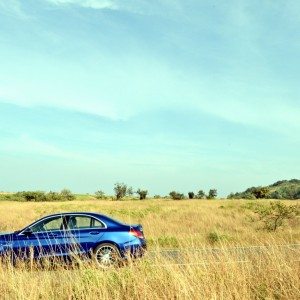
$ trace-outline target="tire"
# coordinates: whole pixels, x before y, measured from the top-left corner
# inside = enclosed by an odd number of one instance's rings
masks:
[[[118,248],[114,245],[110,243],[105,243],[98,245],[94,250],[93,257],[94,255],[94,260],[97,264],[100,267],[104,269],[115,267],[119,266],[121,262],[121,256]]]

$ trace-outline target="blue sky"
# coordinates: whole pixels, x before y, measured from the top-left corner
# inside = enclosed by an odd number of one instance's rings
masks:
[[[174,189],[186,193],[191,190],[217,188],[221,196],[254,185],[268,184],[280,179],[300,178],[300,89],[299,85],[300,53],[300,5],[295,1],[260,1],[122,0],[0,0],[0,190],[14,191],[26,189],[55,190],[67,187],[76,192],[93,192],[99,189],[111,194],[115,182],[125,182],[134,187],[147,188],[151,194],[165,194]]]

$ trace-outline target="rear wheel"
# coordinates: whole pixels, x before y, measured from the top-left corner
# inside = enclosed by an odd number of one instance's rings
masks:
[[[97,246],[94,251],[94,258],[97,264],[102,268],[107,268],[114,267],[119,265],[121,261],[121,257],[120,253],[118,249],[115,245],[108,243],[104,243]]]

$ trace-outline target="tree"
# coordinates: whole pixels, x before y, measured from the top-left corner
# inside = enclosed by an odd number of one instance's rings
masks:
[[[188,195],[189,199],[193,199],[195,195],[194,192],[188,192]]]
[[[277,228],[283,225],[285,220],[291,219],[299,215],[300,211],[299,206],[293,205],[295,206],[289,206],[279,201],[275,201],[277,202],[272,202],[268,205],[264,205],[258,206],[253,211],[259,215],[259,219],[264,222],[265,228],[266,229],[272,231],[276,231]]]
[[[197,199],[202,199],[206,197],[206,196],[203,190],[199,190],[196,196]]]
[[[46,194],[47,201],[58,201],[62,200],[62,196],[58,193],[57,192],[49,191],[50,192]]]
[[[234,193],[230,193],[227,197],[227,199],[234,199],[236,195]]]
[[[253,193],[244,193],[243,199],[247,199],[251,200],[256,199],[256,198]]]
[[[268,186],[249,187],[245,191],[236,193],[229,196],[229,198],[240,199],[296,199],[300,198],[300,180],[296,179],[289,180],[281,180],[274,183]]]
[[[147,193],[148,195],[148,191],[147,190],[143,190],[139,189],[135,192],[139,195],[140,199],[141,200],[142,200],[146,199]]]
[[[23,192],[18,192],[15,194],[17,198],[18,197],[22,198],[26,201],[38,202],[39,201],[47,201],[45,192],[39,191],[21,191]]]
[[[114,191],[116,196],[116,199],[119,200],[125,197],[127,193],[127,189],[128,189],[127,185],[123,183],[116,183],[114,187]]]
[[[98,199],[104,199],[105,197],[105,193],[101,190],[99,190],[95,192],[95,197]]]
[[[128,196],[132,196],[134,194],[133,189],[132,187],[127,187],[127,189],[126,193]]]
[[[215,189],[211,189],[210,188],[209,193],[207,198],[209,199],[213,199],[217,197],[217,190]]]
[[[70,201],[75,199],[75,195],[68,189],[64,189],[60,192],[60,196],[65,200],[66,200]]]
[[[176,192],[177,191],[173,191],[169,193],[170,197],[174,200],[179,200],[184,199],[184,194]]]
[[[259,187],[255,188],[252,192],[252,193],[255,197],[257,199],[267,198],[268,194],[270,193],[270,189],[267,187]]]

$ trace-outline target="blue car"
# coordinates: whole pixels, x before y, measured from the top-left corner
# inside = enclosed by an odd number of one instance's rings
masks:
[[[27,259],[31,258],[38,259],[57,257],[66,258],[71,258],[76,255],[92,258],[102,267],[107,267],[116,265],[130,257],[142,256],[146,248],[146,242],[141,225],[127,225],[102,214],[85,212],[62,213],[46,216],[21,230],[11,233],[0,234],[0,256],[4,257],[8,255],[14,259]]]

